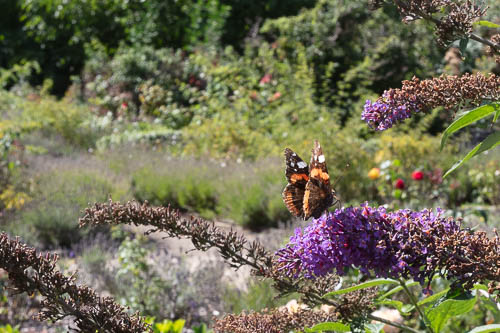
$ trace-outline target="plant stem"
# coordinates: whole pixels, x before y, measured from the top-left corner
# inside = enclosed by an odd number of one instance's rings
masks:
[[[402,287],[410,299],[410,301],[415,307],[424,322],[425,328],[426,326],[426,331],[430,333],[434,333],[430,325],[430,321],[429,320],[423,311],[419,306],[417,301],[414,296],[410,291],[403,280],[399,279],[398,280],[399,282]]]
[[[471,33],[470,36],[470,38],[479,42],[486,45],[490,46],[496,53],[500,53],[500,45],[494,43],[490,40],[483,38],[475,34]]]

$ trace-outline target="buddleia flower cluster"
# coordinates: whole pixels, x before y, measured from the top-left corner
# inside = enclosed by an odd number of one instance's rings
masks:
[[[441,106],[447,109],[455,109],[459,106],[476,106],[485,100],[500,100],[500,78],[493,74],[486,76],[480,73],[472,74],[467,74],[460,76],[451,76],[443,75],[439,77],[425,80],[421,80],[415,77],[411,80],[402,81],[402,88],[386,90],[376,101],[367,100],[362,113],[361,119],[367,122],[369,126],[376,130],[382,131],[390,128],[397,123],[401,122],[419,112],[426,112],[436,107]]]
[[[277,252],[282,271],[291,276],[298,276],[302,274],[310,278],[315,278],[333,271],[342,276],[348,267],[356,266],[365,274],[386,278],[405,279],[412,278],[424,285],[428,282],[424,293],[430,293],[429,284],[435,274],[439,274],[448,279],[467,288],[480,281],[490,281],[490,292],[500,291],[500,240],[498,236],[492,239],[488,238],[484,232],[474,232],[461,228],[460,223],[450,218],[443,217],[441,209],[433,210],[412,211],[407,209],[389,212],[383,207],[374,208],[366,204],[359,207],[342,208],[313,220],[311,224],[304,229],[297,228],[288,245]]]

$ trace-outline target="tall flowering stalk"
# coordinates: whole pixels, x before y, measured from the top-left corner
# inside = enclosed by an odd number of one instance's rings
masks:
[[[460,107],[475,106],[486,100],[495,101],[500,99],[500,78],[493,74],[486,76],[478,72],[477,74],[465,74],[461,76],[449,76],[443,75],[439,77],[426,80],[415,79],[402,81],[402,88],[386,90],[376,101],[366,101],[361,117],[372,128],[379,131],[386,130],[419,112],[426,112],[439,106],[456,110]]]
[[[500,292],[500,237],[489,239],[484,232],[474,232],[461,228],[459,223],[450,218],[443,218],[440,209],[435,212],[428,210],[417,211],[403,210],[388,213],[383,207],[375,208],[363,204],[363,206],[338,209],[333,213],[326,214],[315,220],[303,230],[297,229],[287,246],[277,252],[282,270],[293,277],[303,274],[310,278],[321,276],[335,270],[338,275],[344,274],[346,268],[356,266],[365,274],[372,274],[378,277],[388,277],[398,279],[412,278],[423,285],[427,283],[427,292],[433,276],[437,274],[466,288],[471,288],[475,282],[489,282],[490,293]]]

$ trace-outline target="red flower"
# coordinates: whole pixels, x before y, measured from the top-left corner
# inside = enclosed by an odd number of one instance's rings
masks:
[[[258,83],[262,85],[270,82],[272,77],[271,74],[265,74],[261,79]]]
[[[126,102],[122,102],[121,107],[121,108],[126,109],[128,107],[128,103]]]
[[[403,180],[404,179],[398,178],[395,184],[396,189],[400,189],[401,190],[405,188],[405,184]]]
[[[414,171],[412,174],[412,179],[415,180],[419,181],[423,179],[424,175],[425,174],[421,171]]]

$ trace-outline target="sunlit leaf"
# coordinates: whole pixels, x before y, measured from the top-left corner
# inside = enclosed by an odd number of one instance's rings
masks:
[[[324,322],[326,323],[321,323],[314,326],[310,328],[306,328],[304,332],[318,332],[327,331],[346,332],[350,332],[350,326],[339,322]]]
[[[490,28],[500,28],[500,25],[486,20],[481,20],[474,23],[474,24]]]
[[[477,327],[468,332],[469,333],[480,333],[495,332],[499,332],[500,330],[500,324],[489,324],[491,325],[486,325]]]
[[[496,102],[497,103],[492,103],[483,105],[479,107],[469,111],[457,119],[451,124],[448,127],[444,132],[442,136],[441,145],[440,149],[442,150],[449,136],[462,128],[467,126],[483,118],[488,116],[492,113],[500,110],[500,103]]]
[[[480,143],[475,147],[461,160],[454,165],[447,171],[443,177],[444,178],[449,174],[455,170],[471,158],[484,152],[495,147],[500,144],[500,130],[489,135],[484,141]]]
[[[441,291],[430,296],[425,298],[417,303],[420,306],[426,304],[435,302],[440,298],[446,294],[450,289],[451,288],[447,288],[447,289]]]
[[[343,294],[362,289],[364,289],[372,287],[379,285],[390,284],[398,284],[398,281],[391,279],[385,279],[381,278],[379,279],[371,280],[351,287],[330,292],[322,296],[325,298],[329,298],[333,296]]]
[[[398,286],[388,291],[384,294],[379,297],[378,299],[381,300],[390,296],[402,290],[403,290],[403,288],[402,286]],[[414,281],[409,281],[404,284],[408,287],[411,287],[417,285],[419,285],[419,283]]]
[[[383,327],[384,329],[385,325],[384,323],[372,323],[368,324],[365,324],[365,332],[368,333],[382,333],[384,332]]]
[[[404,304],[403,302],[395,300],[386,299],[381,301],[377,302],[377,304],[389,306],[391,306],[395,308],[403,315],[410,315],[414,308],[414,306],[410,304]]]
[[[476,297],[472,296],[471,292],[460,292],[459,294],[453,295],[457,291],[449,291],[447,296],[443,298],[444,300],[427,311],[427,317],[431,323],[431,327],[434,332],[440,332],[448,320],[453,317],[466,313],[472,310],[476,302]]]

